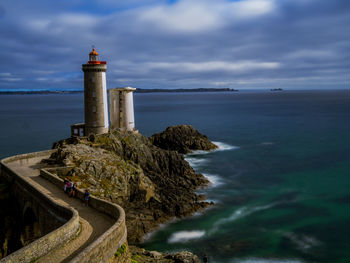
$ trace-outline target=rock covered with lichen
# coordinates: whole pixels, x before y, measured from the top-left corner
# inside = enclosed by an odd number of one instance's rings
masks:
[[[50,157],[58,165],[69,167],[68,172],[60,177],[67,177],[78,183],[78,188],[88,188],[92,194],[121,205],[126,213],[126,220],[128,231],[128,242],[133,243],[140,242],[144,235],[159,225],[175,217],[183,217],[191,214],[210,205],[208,202],[202,201],[204,197],[193,192],[197,188],[209,183],[201,174],[197,174],[184,158],[184,155],[176,151],[165,150],[153,145],[154,140],[148,138],[138,133],[115,131],[110,133],[87,138],[64,140],[54,145],[59,150]]]
[[[155,193],[155,186],[148,177],[144,175],[143,171],[139,166],[132,162],[126,161],[119,156],[112,152],[98,147],[92,147],[86,144],[69,144],[59,149],[55,156],[57,162],[71,168],[64,176],[77,183],[79,188],[87,188],[95,195],[102,198],[106,197],[112,201],[121,205],[126,205],[132,198],[143,199],[146,203],[151,198],[159,199]]]
[[[197,256],[190,252],[186,251],[181,251],[173,253],[162,253],[155,251],[149,251],[142,248],[134,247],[136,246],[129,246],[129,248],[133,256],[131,257],[134,259],[138,262],[149,263],[155,262],[162,263],[199,263],[201,262]]]

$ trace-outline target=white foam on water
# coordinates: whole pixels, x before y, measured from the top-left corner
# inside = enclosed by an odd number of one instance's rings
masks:
[[[218,149],[214,150],[215,151],[223,151],[237,149],[240,147],[231,145],[221,142],[217,142],[213,141],[214,144],[218,146]]]
[[[199,156],[208,154],[212,152],[220,151],[224,151],[229,150],[236,149],[240,148],[237,146],[233,146],[225,143],[219,142],[212,142],[218,146],[218,149],[217,149],[210,151],[206,151],[200,150],[194,151],[185,155],[185,159],[191,166],[191,167],[195,169],[201,166],[209,161],[209,160],[204,158],[200,158]]]
[[[173,233],[168,240],[168,243],[181,243],[186,242],[193,239],[197,239],[202,237],[205,235],[205,231],[203,230],[195,230],[193,231],[181,231]]]
[[[222,179],[217,175],[203,173],[203,176],[208,179],[211,185],[209,186],[213,187],[216,187],[222,185],[223,183]]]
[[[309,249],[310,249],[321,244],[321,242],[315,238],[311,236],[303,235],[299,235],[292,232],[288,232],[283,235],[286,237],[295,244],[297,248],[305,253],[307,253]]]
[[[189,163],[192,168],[196,168],[203,165],[204,164],[208,162],[208,160],[207,159],[191,158],[187,158],[189,157],[185,158],[185,160]]]
[[[212,201],[215,205],[216,204],[220,203],[220,201],[216,199],[205,199],[205,201],[211,203]]]
[[[254,258],[250,258],[248,259],[242,259],[244,260],[237,259],[230,261],[233,263],[300,263],[304,262],[296,259],[264,259]]]
[[[162,230],[168,226],[169,225],[178,221],[180,220],[178,218],[174,218],[172,219],[168,222],[163,224],[159,224],[159,226],[154,230],[146,234],[143,238],[143,240],[144,242],[149,240],[158,232]]]
[[[201,155],[205,155],[211,152],[212,151],[197,150],[191,152],[187,154],[186,155],[186,156]]]
[[[243,207],[238,209],[228,217],[220,219],[219,220],[215,222],[212,229],[208,232],[208,234],[212,234],[218,230],[221,225],[238,220],[239,219],[250,215],[258,211],[260,211],[268,209],[274,206],[279,203],[271,203],[273,204],[263,205],[265,206],[247,207]]]
[[[223,151],[237,149],[240,147],[231,145],[221,142],[214,142],[213,140],[213,143],[219,148],[212,150],[208,151],[202,150],[196,150],[189,153],[184,156],[188,156],[203,155],[205,155],[214,152],[219,151]]]

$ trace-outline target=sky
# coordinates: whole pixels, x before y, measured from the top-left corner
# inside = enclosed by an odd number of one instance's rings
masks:
[[[350,0],[165,0],[20,0],[0,0],[0,44],[2,60],[0,64],[0,90],[32,89],[73,90],[83,89],[83,73],[80,66],[87,62],[89,53],[93,44],[100,55],[100,59],[107,61],[107,88],[130,86],[137,88],[210,88],[261,89],[279,88],[290,89],[350,89]]]

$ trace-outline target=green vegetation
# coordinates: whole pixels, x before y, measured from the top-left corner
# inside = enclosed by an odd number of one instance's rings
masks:
[[[120,246],[114,255],[115,257],[119,257],[125,253],[126,253],[127,249],[127,245],[125,242],[121,247]]]
[[[97,136],[96,140],[95,138],[95,142],[97,145],[95,146],[98,146],[102,144],[106,145],[110,145],[114,142],[107,136]]]

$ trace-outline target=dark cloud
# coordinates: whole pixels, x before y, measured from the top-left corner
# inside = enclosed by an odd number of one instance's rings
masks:
[[[91,45],[95,45],[103,58],[108,62],[108,86],[133,86],[141,88],[156,87],[230,87],[239,89],[280,87],[285,88],[349,88],[350,78],[349,70],[350,38],[347,27],[350,23],[350,5],[348,0],[252,0],[230,1],[225,0],[209,1],[181,0],[171,3],[167,1],[88,1],[79,0],[71,1],[53,1],[35,0],[27,2],[16,0],[5,0],[0,8],[0,24],[2,59],[0,66],[0,89],[19,88],[30,88],[77,89],[82,88],[81,64],[86,62]]]

